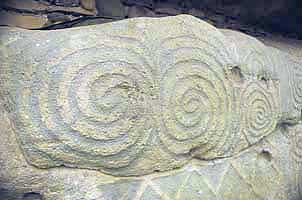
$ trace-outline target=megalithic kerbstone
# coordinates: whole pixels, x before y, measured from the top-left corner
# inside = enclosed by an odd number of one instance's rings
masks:
[[[145,190],[138,193],[134,191],[130,196],[140,195],[140,199],[168,196],[173,199],[177,198],[184,199],[190,192],[185,186],[193,190],[199,183],[209,199],[236,199],[233,195],[238,192],[242,193],[244,198],[260,199],[269,196],[276,199],[286,199],[287,190],[283,188],[284,193],[276,194],[280,187],[286,185],[286,177],[293,176],[292,166],[299,168],[302,155],[300,127],[302,104],[302,64],[298,58],[265,45],[253,38],[237,32],[226,30],[220,30],[196,18],[184,15],[174,17],[129,19],[101,25],[50,31],[33,31],[11,28],[1,28],[0,45],[0,94],[5,110],[10,116],[11,125],[23,154],[30,167],[51,170],[56,167],[60,170],[72,170],[76,168],[96,170],[114,177],[109,185],[104,182],[102,188],[105,199],[117,199],[121,194],[113,192],[117,188],[140,187],[139,178],[129,178],[133,176],[147,179],[153,187],[145,185]],[[214,177],[205,177],[214,171],[222,177],[213,190],[207,183],[214,181]],[[211,163],[220,160],[226,162],[218,169],[202,167],[200,163]],[[177,189],[179,184],[183,184],[183,192],[171,192]],[[130,177],[125,181],[113,182],[120,177]],[[190,199],[198,198],[198,194],[192,193]],[[261,183],[256,180],[261,180],[267,187],[261,188]],[[283,152],[275,150],[279,144]],[[296,184],[299,177],[292,180]],[[292,191],[298,192],[296,185]],[[165,174],[156,176],[160,172]],[[265,149],[268,144],[269,150]]]

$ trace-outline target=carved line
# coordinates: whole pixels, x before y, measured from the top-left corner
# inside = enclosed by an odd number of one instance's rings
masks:
[[[290,58],[291,64],[292,65],[287,65],[289,69],[290,75],[290,84],[292,92],[293,100],[293,107],[299,112],[301,112],[302,108],[302,64],[299,63],[291,59]]]
[[[215,147],[222,140],[224,141],[227,134],[224,134],[226,123],[226,119],[222,119],[223,114],[226,114],[230,104],[227,93],[228,93],[224,80],[206,64],[195,60],[190,60],[177,63],[166,72],[162,79],[162,85],[161,97],[163,104],[162,106],[163,118],[161,122],[167,133],[160,135],[164,143],[175,153],[184,153],[187,151],[204,143],[215,143],[211,148]],[[190,104],[185,106],[192,106],[197,109],[186,110],[184,107],[183,102],[179,100],[178,93],[181,92],[181,97],[186,94],[190,94],[189,99]],[[181,120],[186,120],[186,117],[191,116],[196,113],[198,118],[194,117],[196,122],[187,126],[179,126],[179,118],[184,118]],[[216,135],[218,141],[209,141],[214,138],[206,134],[210,134],[213,132],[221,132],[218,139]],[[206,129],[204,125],[203,126],[200,116],[208,113],[209,116],[205,123],[208,124]],[[182,88],[177,88],[178,81],[186,81],[179,83]],[[175,134],[182,134],[181,139]],[[201,101],[207,101],[206,105]],[[168,96],[170,90],[171,96]],[[194,103],[197,105],[189,105]],[[190,69],[190,72],[186,71]],[[182,100],[185,98],[179,98]],[[203,131],[202,127],[205,128]],[[180,106],[176,104],[181,104]]]
[[[252,81],[246,86],[242,92],[240,100],[240,114],[242,122],[241,123],[241,128],[242,132],[246,135],[248,139],[259,138],[269,134],[275,129],[277,122],[277,116],[278,110],[276,106],[274,96],[266,91],[258,82],[254,82]]]
[[[32,81],[33,81],[31,91],[31,96],[28,100],[24,99],[22,104],[18,106],[25,108],[26,109],[29,107],[25,105],[31,105],[29,110],[28,111],[20,109],[19,115],[19,119],[20,118],[24,120],[28,119],[27,122],[31,127],[35,127],[36,128],[29,130],[40,134],[42,133],[40,132],[47,134],[43,136],[49,137],[49,130],[56,130],[55,132],[60,133],[56,136],[61,136],[65,134],[76,133],[70,129],[65,129],[65,124],[58,125],[62,128],[54,127],[50,127],[50,129],[43,125],[42,120],[42,118],[49,118],[46,116],[41,116],[41,111],[37,111],[42,109],[37,107],[37,106],[41,107],[39,106],[39,102],[41,101],[39,92],[43,87],[47,90],[51,89],[50,92],[54,94],[52,95],[47,95],[43,97],[49,100],[47,100],[48,107],[53,109],[50,113],[50,114],[54,114],[57,112],[57,108],[52,107],[52,102],[56,102],[56,94],[53,93],[58,89],[55,86],[57,85],[56,81],[51,84],[50,83],[50,88],[45,88],[45,86],[48,87],[48,85],[42,85],[41,84],[38,77],[34,77]],[[74,147],[79,148],[79,153],[82,153],[80,148],[83,148],[83,138],[77,138],[82,141],[80,142],[82,143],[77,142],[74,144],[79,146],[72,146]],[[92,149],[90,147],[92,141],[89,141],[90,145],[85,146],[90,149],[92,150],[90,151],[84,153],[95,153],[96,148],[92,145]],[[120,158],[116,157],[116,159],[121,159],[121,165],[125,165],[125,155],[124,156],[120,155]],[[105,158],[102,160],[107,160],[107,162],[111,162],[115,164],[114,165],[109,167],[116,167],[120,166],[115,162],[112,162],[111,159]],[[53,124],[52,124],[54,121],[51,121],[54,119],[47,119],[50,120],[49,124],[56,126],[58,126]],[[69,138],[63,137],[63,138],[62,142],[66,142],[65,140]],[[129,154],[129,152],[123,151],[125,152],[121,152],[124,154]],[[28,113],[31,118],[27,118],[29,117],[24,113]],[[59,124],[60,119],[59,121],[58,119],[55,123]],[[29,90],[22,90],[23,93]],[[80,52],[85,50],[80,50],[76,52]],[[66,145],[70,145],[70,141]],[[55,70],[53,74],[57,73]],[[44,112],[44,114],[49,114],[46,112]],[[45,127],[44,128],[40,126],[42,125]],[[92,54],[95,51],[91,51]],[[63,60],[68,57],[66,57],[61,60]],[[22,95],[21,96],[18,97],[22,97]],[[84,67],[86,66],[81,66]],[[54,69],[57,70],[59,69]],[[133,73],[136,74],[138,73]]]
[[[295,162],[302,166],[302,131],[300,129],[301,127],[299,126],[293,130],[292,141],[291,150],[292,148],[292,155]]]

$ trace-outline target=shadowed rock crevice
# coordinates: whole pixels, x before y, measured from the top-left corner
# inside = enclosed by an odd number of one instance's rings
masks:
[[[30,192],[26,193],[23,195],[22,200],[43,200],[42,195],[38,193],[34,192]]]

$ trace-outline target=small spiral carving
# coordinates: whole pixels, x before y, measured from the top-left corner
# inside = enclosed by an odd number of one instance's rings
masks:
[[[240,113],[241,119],[241,126],[242,131],[246,136],[249,142],[253,142],[258,140],[260,138],[267,135],[273,131],[276,127],[278,120],[278,109],[275,102],[276,100],[274,94],[268,92],[268,89],[258,81],[259,82],[250,82],[245,88],[242,92],[241,97]]]
[[[152,83],[150,79],[148,65],[140,55],[133,51],[123,49],[119,47],[104,46],[78,50],[62,58],[59,64],[49,68],[47,76],[39,75],[33,76],[30,88],[20,90],[21,94],[19,103],[18,118],[25,128],[25,134],[31,134],[40,135],[45,138],[53,137],[62,143],[59,148],[63,151],[59,154],[52,154],[53,151],[46,151],[53,160],[62,160],[64,164],[71,165],[87,166],[99,168],[119,168],[129,165],[132,160],[136,159],[146,143],[151,129],[151,114],[150,98],[152,90]],[[42,149],[40,145],[37,149]]]

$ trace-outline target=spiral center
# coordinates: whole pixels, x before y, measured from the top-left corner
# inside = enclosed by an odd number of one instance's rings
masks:
[[[112,122],[119,119],[125,113],[127,113],[127,111],[133,102],[131,101],[135,101],[135,89],[132,85],[130,80],[125,77],[121,75],[115,74],[105,75],[100,77],[93,82],[90,87],[90,93],[91,103],[92,109],[99,113],[104,113],[102,114],[108,115],[107,122]]]

